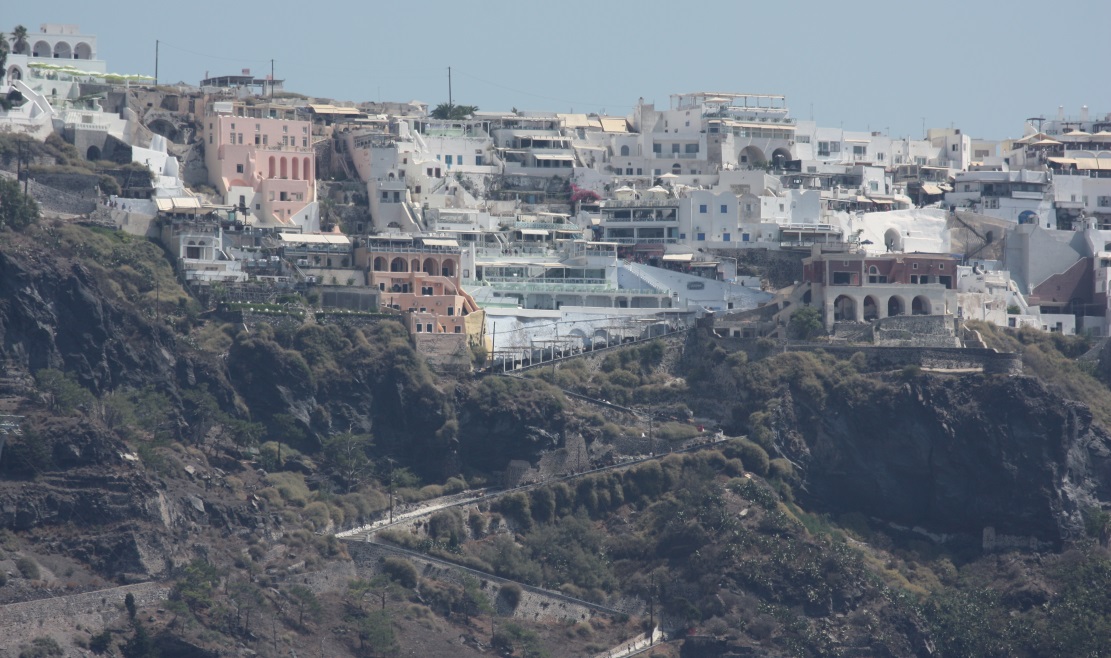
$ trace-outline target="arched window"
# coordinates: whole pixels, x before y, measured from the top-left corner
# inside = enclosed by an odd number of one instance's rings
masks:
[[[63,59],[72,59],[72,49],[68,42],[60,41],[54,45],[53,54],[54,58]]]
[[[312,178],[310,172],[310,159],[307,157],[303,158],[302,176],[304,180],[311,180]]]
[[[86,59],[84,60],[92,59],[91,47],[86,42],[79,42],[74,48],[73,55],[74,59]]]
[[[384,271],[386,267],[386,262],[384,257],[379,256],[374,259],[373,264],[373,271]]]
[[[292,180],[299,180],[300,158],[292,158]]]
[[[287,158],[283,156],[280,160],[280,179],[288,179],[287,164]]]
[[[628,145],[622,145],[620,148],[620,155],[623,156],[629,156],[630,152]]]
[[[271,179],[275,178],[276,172],[276,160],[275,156],[269,156],[269,173],[268,177]]]
[[[39,41],[34,44],[32,52],[34,57],[49,58],[53,56],[53,51],[49,43],[45,41]]]

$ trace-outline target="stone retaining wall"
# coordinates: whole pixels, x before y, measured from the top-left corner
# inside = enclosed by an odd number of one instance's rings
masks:
[[[73,649],[72,637],[76,634],[88,637],[83,631],[77,631],[77,626],[99,630],[124,612],[124,600],[128,593],[133,594],[138,607],[154,605],[166,599],[170,590],[170,586],[159,583],[148,582],[60,597],[36,600],[0,606],[0,647],[17,649],[19,645],[41,636],[51,636],[64,648]]]
[[[911,366],[942,369],[982,369],[985,374],[1019,375],[1023,372],[1022,357],[1017,353],[999,352],[993,349],[978,348],[914,347],[894,347],[859,345],[840,345],[821,342],[774,343],[774,351],[823,351],[842,359],[848,359],[858,352],[865,356],[868,370],[888,370]],[[766,339],[717,338],[718,343],[727,349],[755,354],[767,353]]]
[[[489,598],[491,602],[497,602],[499,589],[512,581],[433,558],[400,548],[376,543],[358,542],[352,541],[346,545],[359,574],[379,573],[380,563],[387,557],[402,557],[413,563],[422,577],[461,584],[468,577],[476,579],[480,588]],[[499,614],[530,620],[585,621],[599,615],[611,615],[623,614],[638,615],[644,612],[643,601],[627,601],[618,606],[621,610],[608,608],[557,593],[517,583],[521,589],[520,601],[515,610],[498,609]]]

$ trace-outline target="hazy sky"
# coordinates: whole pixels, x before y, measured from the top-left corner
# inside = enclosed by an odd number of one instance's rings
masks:
[[[161,40],[159,81],[197,83],[206,74],[268,73],[271,57],[288,90],[343,100],[420,100],[434,104],[447,100],[447,67],[453,67],[453,101],[490,110],[522,109],[627,114],[639,97],[667,107],[669,94],[704,91],[786,94],[793,116],[847,129],[888,131],[895,136],[921,136],[923,127],[955,126],[976,137],[997,138],[1021,135],[1023,118],[1039,115],[1053,116],[1060,104],[1072,116],[1086,103],[1094,115],[1111,113],[1104,31],[1111,22],[1111,2],[1105,0],[1034,2],[1027,0],[875,0],[750,2],[739,0],[562,1],[382,2],[375,0],[335,0],[289,11],[298,4],[197,0],[187,3],[161,3],[140,11],[109,10],[109,4],[83,0],[50,0],[41,6],[25,2],[4,12],[5,19],[37,31],[40,23],[75,23],[99,39],[99,54],[113,72],[154,74],[155,39]]]

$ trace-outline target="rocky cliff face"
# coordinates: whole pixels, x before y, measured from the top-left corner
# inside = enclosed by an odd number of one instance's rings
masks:
[[[905,526],[919,526],[935,533],[956,533],[978,537],[989,526],[999,534],[1054,545],[1083,532],[1083,509],[1111,499],[1111,436],[1094,424],[1086,406],[1062,399],[1037,379],[1029,377],[1006,378],[922,376],[896,386],[886,394],[856,398],[847,392],[831,394],[820,409],[804,394],[792,392],[772,415],[782,438],[777,444],[784,456],[802,467],[804,495],[817,506],[844,512],[856,511]]]

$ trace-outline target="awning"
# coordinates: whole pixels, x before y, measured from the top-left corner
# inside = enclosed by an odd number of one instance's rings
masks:
[[[543,229],[518,229],[522,235],[548,235],[550,231]]]
[[[663,255],[662,259],[663,261],[682,262],[687,262],[692,261],[693,257],[693,253],[678,253],[674,254],[667,254]]]
[[[200,200],[194,197],[159,197],[154,199],[158,211],[164,212],[197,211],[200,209]]]
[[[350,241],[347,236],[339,234],[310,234],[288,233],[278,233],[279,240],[291,244],[318,244],[349,245]]]
[[[885,199],[877,199],[873,198],[872,202],[878,205],[893,205],[893,200]]]
[[[554,229],[554,232],[559,233],[577,234],[582,232],[582,228],[576,228],[574,229]]]
[[[1046,158],[1048,161],[1056,164],[1068,166],[1070,165],[1074,166],[1077,164],[1077,160],[1075,158],[1053,157]]]
[[[713,267],[717,267],[719,263],[718,261],[696,261],[691,263],[691,267],[699,267],[704,268]]]
[[[768,128],[786,130],[792,131],[796,130],[796,126],[788,124],[774,123],[744,122],[735,121],[728,124],[732,126],[751,128]]]
[[[609,132],[624,133],[628,132],[627,122],[625,118],[616,118],[600,117],[599,119],[603,132]]]
[[[423,238],[422,241],[425,246],[458,247],[459,246],[457,240],[453,239]]]
[[[570,155],[554,154],[536,154],[534,156],[536,160],[548,160],[573,161],[575,156]]]
[[[921,185],[921,189],[924,194],[931,195],[939,195],[943,194],[943,192],[938,185],[930,183],[924,183]]]

